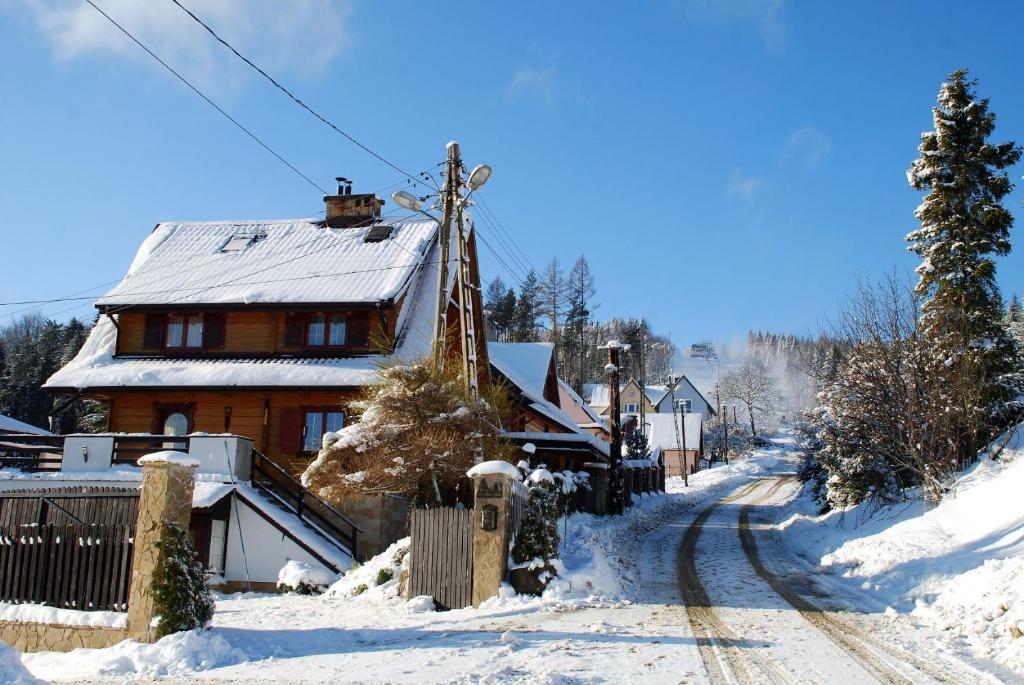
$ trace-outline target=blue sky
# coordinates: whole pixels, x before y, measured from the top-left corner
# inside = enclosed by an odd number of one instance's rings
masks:
[[[954,67],[969,66],[998,116],[996,138],[1024,141],[1024,78],[1018,42],[1024,7],[1018,3],[884,2],[870,4],[743,0],[624,3],[395,3],[249,0],[182,1],[354,136],[410,172],[441,162],[446,141],[459,138],[468,164],[488,162],[495,170],[483,196],[538,270],[555,254],[566,266],[585,253],[597,277],[599,317],[643,315],[678,344],[739,336],[751,328],[813,334],[857,279],[916,265],[902,243],[920,199],[904,178],[940,83]],[[144,235],[159,221],[294,217],[321,209],[320,193],[286,169],[106,24],[83,0],[0,0],[0,87],[0,231],[4,266],[0,302],[56,297],[120,278]],[[216,45],[167,0],[95,0],[324,188],[339,174],[356,179],[356,190],[376,190],[400,181],[398,174],[319,124]],[[1019,250],[998,264],[1003,292],[1024,292],[1024,243],[1020,223],[1013,237]],[[482,254],[484,276],[515,281],[485,249]],[[60,319],[92,312],[60,303],[41,310]],[[1024,213],[1019,189],[1008,200],[1014,214]],[[1020,184],[1021,164],[1010,173]],[[1,317],[20,307],[0,307]]]

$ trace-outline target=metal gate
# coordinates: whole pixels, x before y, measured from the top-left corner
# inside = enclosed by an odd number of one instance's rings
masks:
[[[440,609],[457,609],[472,605],[473,553],[473,516],[471,510],[452,508],[414,509],[411,519],[411,556],[410,563],[409,596],[430,595]]]

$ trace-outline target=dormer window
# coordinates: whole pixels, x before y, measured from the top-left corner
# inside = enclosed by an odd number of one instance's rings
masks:
[[[314,312],[306,314],[292,314],[288,316],[285,327],[284,344],[285,348],[304,348],[311,351],[332,351],[348,349],[361,350],[367,348],[369,343],[369,312]]]
[[[167,316],[165,347],[170,348],[188,348],[197,349],[203,347],[203,315],[174,315]]]

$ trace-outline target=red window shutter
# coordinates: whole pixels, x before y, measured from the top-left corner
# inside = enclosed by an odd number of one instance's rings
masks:
[[[346,346],[353,348],[366,348],[369,344],[369,326],[370,316],[369,312],[355,312],[347,315],[346,324]]]
[[[305,325],[306,317],[302,314],[289,314],[286,318],[285,326],[284,347],[295,348],[302,347],[305,335]]]
[[[203,348],[209,350],[215,350],[224,349],[225,345],[226,329],[226,314],[205,314],[203,320]]]
[[[279,435],[278,444],[280,451],[288,453],[295,453],[300,451],[302,446],[302,427],[303,415],[301,409],[294,407],[286,407],[281,410],[279,422]]]
[[[145,318],[143,340],[143,348],[149,350],[158,349],[162,349],[164,338],[164,331],[166,319],[165,315],[159,314],[147,314]]]

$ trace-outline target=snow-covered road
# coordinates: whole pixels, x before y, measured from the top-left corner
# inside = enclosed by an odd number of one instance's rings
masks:
[[[884,611],[832,576],[825,575],[792,552],[774,523],[782,518],[800,487],[793,476],[796,459],[786,444],[731,466],[703,472],[668,497],[646,498],[626,518],[587,519],[572,531],[577,547],[614,561],[595,565],[627,580],[618,596],[574,594],[544,599],[505,597],[480,608],[439,613],[425,612],[415,603],[361,596],[231,595],[219,599],[213,630],[172,636],[153,646],[127,643],[105,650],[25,656],[25,663],[40,677],[67,682],[145,681],[158,676],[164,682],[496,683],[973,683],[1001,682],[966,663],[964,654],[950,652],[948,641],[902,615]]]

